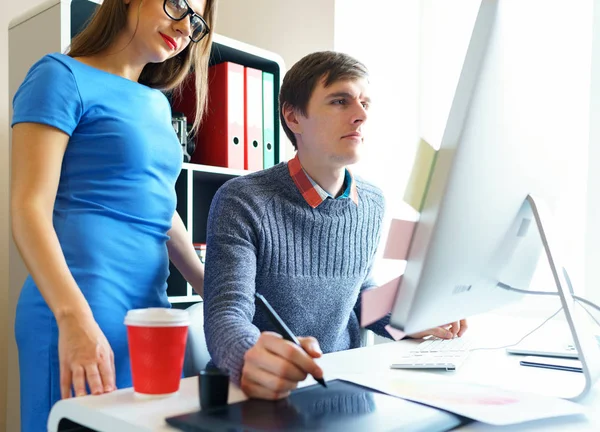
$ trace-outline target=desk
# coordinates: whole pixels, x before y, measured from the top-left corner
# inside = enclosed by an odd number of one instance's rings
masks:
[[[554,395],[574,394],[576,389],[583,385],[583,374],[519,366],[520,357],[506,354],[504,349],[474,351],[457,372],[441,372],[398,370],[389,370],[389,363],[419,342],[407,340],[381,344],[363,348],[328,354],[319,360],[327,380],[350,374],[367,374],[400,378],[404,376],[413,378],[422,374],[450,376],[454,380],[499,386],[503,388]],[[60,401],[52,409],[49,420],[49,432],[64,430],[58,427],[62,419],[69,419],[76,423],[98,431],[141,432],[176,431],[165,423],[164,418],[198,410],[199,406],[197,377],[182,379],[179,394],[168,398],[145,400],[137,399],[130,388],[99,396],[89,396]],[[514,343],[522,336],[540,324],[544,319],[526,319],[488,314],[469,320],[470,328],[467,334],[474,342],[474,347],[502,346]],[[505,431],[563,431],[567,430],[590,431],[600,431],[600,385],[597,385],[592,393],[580,403],[590,408],[587,417],[576,417],[538,421],[509,427],[493,427],[479,423],[470,424],[459,430],[466,431],[500,430]],[[229,403],[245,400],[244,394],[236,387],[230,384]],[[314,380],[308,377],[300,386],[315,384]],[[562,327],[559,321],[556,325]]]

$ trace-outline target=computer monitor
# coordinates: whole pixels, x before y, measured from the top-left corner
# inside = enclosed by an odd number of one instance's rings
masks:
[[[555,114],[542,118],[530,115],[548,100],[533,96],[553,89],[540,88],[536,79],[543,70],[536,70],[535,61],[512,68],[503,61],[511,55],[499,29],[498,0],[483,0],[480,7],[422,209],[411,243],[405,272],[400,281],[390,320],[391,325],[409,334],[452,322],[499,307],[523,297],[509,288],[528,289],[541,254],[549,254],[563,305],[573,331],[583,325],[574,321],[576,312],[562,273],[562,268],[553,252],[551,218],[539,208],[544,205],[552,209],[561,190],[563,163],[568,157],[569,145],[548,151],[544,137],[553,136],[555,126],[561,123],[561,114],[570,107],[557,107]],[[579,352],[588,351],[600,366],[600,353],[590,333],[589,338],[573,334]],[[587,369],[587,381],[595,381],[600,372]]]

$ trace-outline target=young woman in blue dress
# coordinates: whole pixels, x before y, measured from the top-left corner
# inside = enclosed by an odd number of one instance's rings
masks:
[[[171,108],[163,91],[175,90],[193,67],[196,78],[197,114],[193,124],[198,125],[206,105],[208,60],[217,0],[104,0],[87,27],[73,40],[68,54],[49,54],[32,66],[13,100],[11,180],[11,211],[13,236],[30,274],[23,286],[17,305],[15,331],[19,354],[21,393],[21,425],[24,432],[45,430],[50,409],[59,398],[109,392],[118,388],[132,386],[124,316],[130,308],[169,307],[165,289],[170,259],[195,290],[202,295],[204,272],[177,211],[174,186],[182,165],[182,150],[171,123]]]

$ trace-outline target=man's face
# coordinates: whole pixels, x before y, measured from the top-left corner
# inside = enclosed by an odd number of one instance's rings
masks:
[[[357,162],[363,142],[362,128],[368,117],[367,113],[370,101],[368,94],[368,82],[364,79],[338,81],[325,88],[321,79],[309,100],[306,117],[300,114],[296,114],[297,130],[292,129],[297,135],[299,149],[311,158],[336,167],[343,167]]]

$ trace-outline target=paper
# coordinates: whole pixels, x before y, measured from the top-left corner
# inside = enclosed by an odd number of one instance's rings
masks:
[[[401,276],[379,287],[366,290],[363,291],[361,297],[361,327],[365,327],[388,314],[392,309],[398,288]]]
[[[395,396],[445,410],[481,422],[497,426],[515,424],[529,421],[584,413],[584,407],[573,402],[558,398],[534,394],[505,390],[493,387],[442,379],[419,379],[382,377],[362,375],[344,375],[342,379]]]
[[[408,251],[416,223],[417,222],[397,219],[392,219],[387,239],[383,257],[385,259],[407,260]]]
[[[419,212],[421,211],[435,163],[437,154],[436,150],[425,141],[422,138],[419,143],[410,177],[404,195],[404,201]]]

